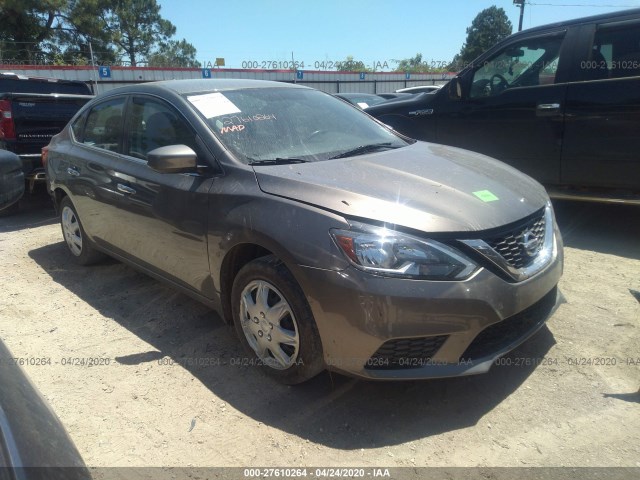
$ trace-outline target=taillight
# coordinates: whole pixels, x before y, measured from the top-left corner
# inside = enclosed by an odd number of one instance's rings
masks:
[[[47,145],[41,149],[41,155],[42,165],[46,170],[47,165],[48,157],[49,146]]]
[[[16,140],[16,135],[14,122],[12,114],[11,105],[10,101],[6,100],[0,100],[0,139],[9,140]]]

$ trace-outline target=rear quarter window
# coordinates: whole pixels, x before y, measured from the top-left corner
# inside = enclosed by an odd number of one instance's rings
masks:
[[[86,121],[83,128],[78,123],[78,127],[82,128],[81,143],[90,146],[116,152],[119,151],[122,138],[122,124],[124,109],[125,97],[105,101],[93,106],[86,116]]]
[[[640,76],[640,22],[626,25],[600,25],[597,30],[593,42],[590,61],[584,62],[582,66],[588,79],[608,79]]]

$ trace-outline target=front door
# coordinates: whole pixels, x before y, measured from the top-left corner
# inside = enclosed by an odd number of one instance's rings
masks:
[[[560,176],[560,161],[562,148],[563,116],[567,84],[560,82],[564,59],[563,46],[564,32],[516,40],[505,46],[462,79],[463,94],[460,100],[448,100],[435,106],[434,113],[437,117],[437,141],[479,152],[501,160],[530,175],[543,183],[558,183]]]
[[[139,96],[132,98],[128,106],[123,146],[123,157],[119,164],[112,169],[113,184],[118,192],[123,195],[119,212],[119,221],[113,226],[119,230],[111,235],[113,246],[134,261],[208,297],[213,296],[208,257],[206,234],[208,210],[208,193],[213,181],[212,176],[193,173],[158,173],[147,166],[147,155],[149,151],[162,146],[181,144],[187,145],[196,151],[201,162],[207,162],[206,153],[199,145],[195,132],[181,114],[168,104],[152,97]]]

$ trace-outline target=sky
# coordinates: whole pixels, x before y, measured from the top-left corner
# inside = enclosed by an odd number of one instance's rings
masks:
[[[396,64],[392,61],[407,58],[422,52],[423,59],[436,65],[449,62],[460,49],[466,37],[466,29],[480,11],[493,5],[504,8],[517,32],[520,9],[510,0],[229,0],[159,0],[161,15],[177,26],[176,39],[184,38],[197,48],[197,59],[205,66],[219,57],[225,58],[225,68],[269,68],[274,65],[289,68],[284,62],[304,62],[305,70],[324,70],[332,62],[342,61],[350,55],[378,71],[393,70]],[[640,0],[533,0],[525,6],[523,29],[559,21],[631,8],[640,7]]]

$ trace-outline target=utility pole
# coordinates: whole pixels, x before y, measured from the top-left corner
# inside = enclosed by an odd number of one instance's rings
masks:
[[[96,77],[95,66],[95,62],[91,42],[89,42],[90,56],[91,57],[92,73],[93,79],[94,77],[95,87],[94,94],[98,96],[98,82]]]
[[[523,19],[525,4],[525,0],[513,0],[513,4],[519,6],[520,8],[519,24],[518,31],[522,30]]]

